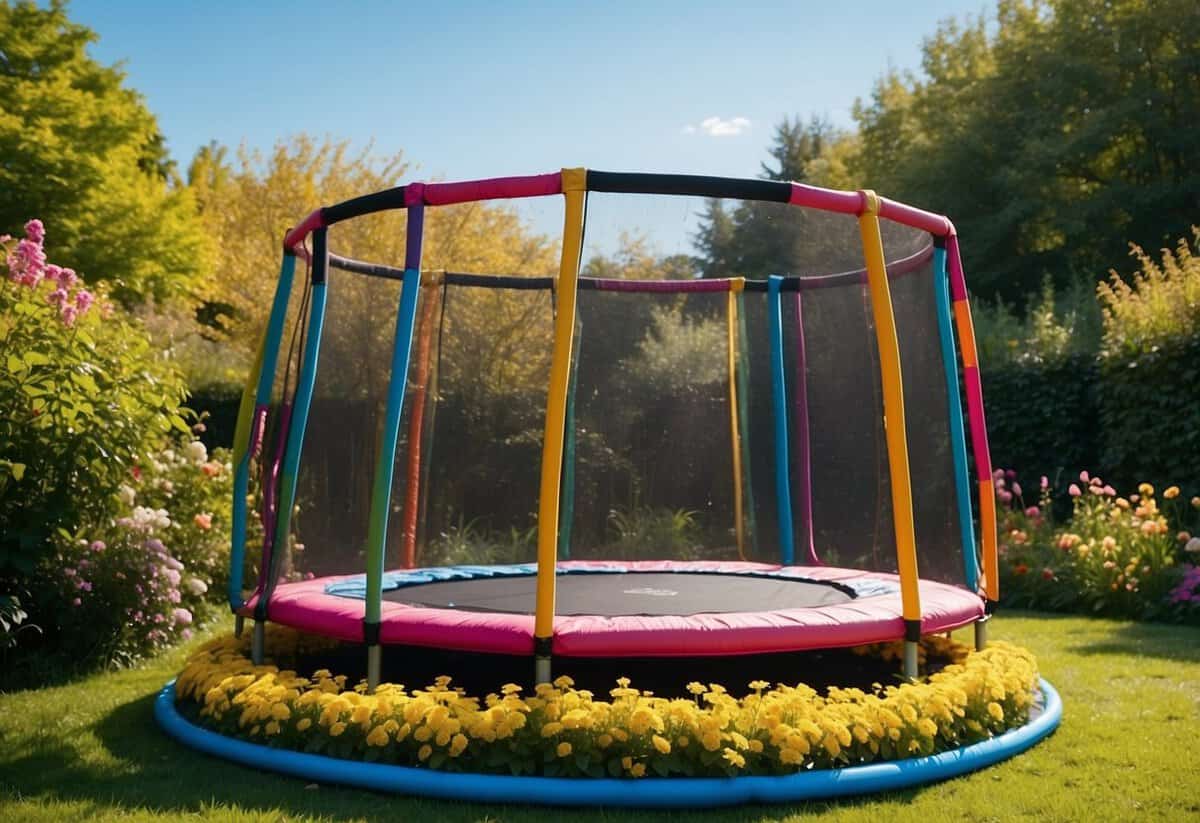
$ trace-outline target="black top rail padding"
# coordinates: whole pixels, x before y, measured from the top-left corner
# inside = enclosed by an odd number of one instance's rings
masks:
[[[356,260],[331,253],[329,257],[330,264],[333,268],[359,274],[397,280],[403,279],[404,273],[403,269]]]
[[[786,276],[781,284],[781,292],[792,292],[867,283],[867,269],[856,270],[810,277],[796,276]],[[918,271],[932,259],[935,243],[931,242],[910,256],[887,264],[886,269],[889,279],[895,279]],[[744,286],[744,291],[764,292],[768,291],[768,281],[746,279]]]
[[[555,277],[527,277],[508,275],[483,275],[447,272],[442,275],[442,282],[450,285],[472,287],[513,289],[518,290],[548,290],[554,287]]]
[[[405,208],[405,185],[355,198],[321,209],[326,226],[351,218],[389,209]]]
[[[608,172],[587,170],[587,190],[596,192],[675,195],[684,195],[788,203],[791,195],[791,184],[784,182],[692,175]]]

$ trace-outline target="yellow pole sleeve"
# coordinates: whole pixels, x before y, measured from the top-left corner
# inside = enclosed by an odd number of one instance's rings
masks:
[[[743,501],[743,469],[741,461],[741,450],[737,382],[737,362],[738,358],[737,341],[738,313],[737,298],[744,286],[744,279],[738,278],[731,283],[731,288],[727,293],[727,342],[732,460],[734,487],[735,530],[738,557],[741,561],[746,561]]]
[[[547,646],[552,635],[555,606],[556,563],[561,476],[565,428],[565,419],[574,330],[576,322],[576,294],[582,243],[586,186],[586,169],[562,169],[562,189],[565,200],[565,211],[561,261],[557,285],[557,305],[542,458],[538,515],[535,644]]]
[[[907,446],[904,399],[899,347],[878,219],[879,200],[874,192],[864,190],[865,208],[858,218],[866,266],[880,361],[884,406],[884,421],[888,455],[894,526],[904,620],[919,622],[921,617],[910,474]]]

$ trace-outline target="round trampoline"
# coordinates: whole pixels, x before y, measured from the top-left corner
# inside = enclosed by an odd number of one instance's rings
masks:
[[[921,637],[975,624],[977,648],[998,596],[996,514],[974,336],[955,229],[948,219],[864,191],[843,193],[790,182],[568,169],[553,174],[452,183],[413,183],[316,210],[285,236],[282,267],[256,361],[243,394],[235,439],[230,604],[239,626],[253,620],[252,660],[263,662],[266,623],[281,624],[339,645],[323,658],[344,673],[364,673],[365,689],[447,675],[484,695],[511,681],[532,687],[568,673],[587,689],[606,690],[619,675],[674,696],[690,681],[850,685],[919,677]],[[902,641],[903,653],[891,672],[862,672],[845,649]],[[779,797],[842,792],[842,777],[790,776]],[[441,794],[438,781],[372,776],[372,784]],[[987,751],[1013,753],[1048,731],[1040,728]],[[746,783],[733,798],[774,797],[775,788]],[[490,787],[480,797],[503,797],[510,784],[479,778]],[[255,763],[259,753],[243,746],[232,756]],[[915,782],[948,772],[931,765]]]
[[[619,563],[564,561],[558,564],[553,655],[568,657],[680,657],[761,654],[853,646],[901,639],[905,633],[898,576],[818,566],[778,566],[739,562],[638,561]],[[527,655],[533,643],[536,565],[464,566],[390,572],[384,575],[380,638],[382,643],[508,655]],[[356,575],[281,584],[272,600],[272,620],[297,629],[353,642],[362,640],[366,576]],[[973,592],[933,581],[921,581],[922,634],[945,632],[971,623],[984,616],[984,602]]]

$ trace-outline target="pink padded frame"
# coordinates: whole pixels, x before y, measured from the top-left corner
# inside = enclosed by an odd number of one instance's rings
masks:
[[[905,632],[897,575],[819,566],[781,566],[744,562],[633,561],[620,564],[634,571],[772,572],[776,576],[842,581],[873,579],[897,583],[895,593],[859,598],[832,606],[680,616],[555,616],[553,654],[570,657],[693,657],[809,650],[902,640]],[[462,651],[526,655],[533,654],[534,615],[462,611],[412,606],[384,600],[380,641],[385,644],[413,645]],[[298,629],[353,642],[363,641],[364,601],[325,593],[325,586],[343,577],[331,577],[278,585],[270,601],[269,620]],[[922,634],[950,631],[984,617],[984,601],[977,594],[955,586],[924,580],[919,583],[922,611]],[[562,561],[559,568],[611,567],[610,562]],[[252,616],[255,597],[240,612]]]

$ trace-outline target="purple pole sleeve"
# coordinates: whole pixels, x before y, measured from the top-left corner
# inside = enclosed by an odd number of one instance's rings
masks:
[[[795,297],[797,332],[796,365],[796,390],[795,397],[797,460],[798,464],[797,495],[804,532],[803,539],[807,548],[808,560],[818,566],[820,562],[815,551],[812,502],[810,424],[807,391],[807,361],[802,306],[802,292],[797,291]]]

